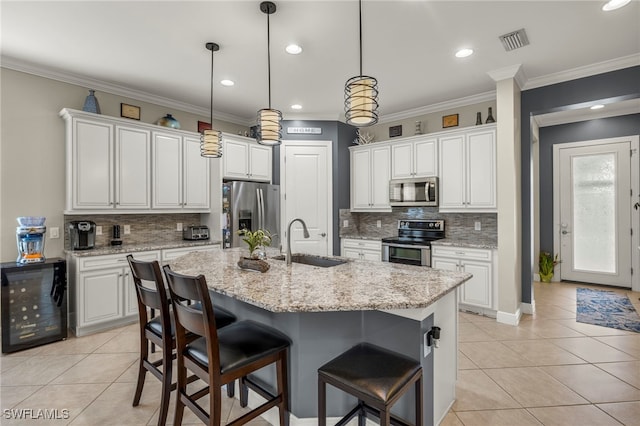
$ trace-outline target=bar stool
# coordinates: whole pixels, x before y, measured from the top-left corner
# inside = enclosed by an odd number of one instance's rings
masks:
[[[404,425],[411,425],[407,421],[391,414],[389,409],[415,384],[415,398],[416,426],[422,426],[423,422],[422,389],[422,368],[418,362],[401,354],[367,343],[360,343],[327,363],[318,369],[318,426],[326,426],[326,383],[358,398],[358,405],[339,421],[336,426],[344,425],[356,415],[358,415],[358,426],[365,426],[367,413],[372,414],[380,418],[380,426],[387,426],[391,424]]]

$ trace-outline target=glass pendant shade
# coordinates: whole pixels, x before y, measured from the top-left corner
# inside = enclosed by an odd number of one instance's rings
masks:
[[[345,112],[346,122],[351,125],[358,127],[370,126],[378,122],[378,103],[377,99],[378,95],[377,79],[367,76],[356,76],[348,80],[345,86]]]
[[[201,136],[200,148],[200,152],[202,157],[214,158],[218,158],[222,156],[222,136],[220,131],[214,130],[204,130]]]
[[[259,144],[272,146],[281,144],[282,132],[281,122],[282,118],[282,114],[280,111],[273,109],[261,109],[258,113],[258,135],[257,140]]]

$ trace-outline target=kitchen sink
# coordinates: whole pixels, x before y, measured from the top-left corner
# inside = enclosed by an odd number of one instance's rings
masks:
[[[293,263],[297,263],[326,268],[335,266],[343,264],[349,262],[345,259],[339,259],[307,254],[293,254],[291,259]],[[274,256],[272,259],[285,261],[287,256],[283,255]]]

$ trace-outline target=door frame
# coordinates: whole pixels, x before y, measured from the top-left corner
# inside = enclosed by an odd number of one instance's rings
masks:
[[[631,187],[633,196],[631,206],[637,201],[640,201],[640,157],[639,153],[640,141],[640,135],[629,136],[565,143],[553,144],[553,207],[554,253],[560,253],[560,177],[559,179],[560,166],[559,161],[560,149],[584,147],[615,143],[630,142],[631,154],[631,164],[630,171]],[[632,251],[631,266],[633,270],[631,281],[631,290],[636,291],[640,291],[640,211],[632,210],[631,225],[633,231],[631,247]],[[561,274],[554,274],[553,282],[562,280]]]
[[[280,194],[281,216],[281,233],[282,237],[281,242],[282,247],[285,248],[286,241],[285,234],[287,225],[286,214],[285,186],[286,184],[286,165],[285,160],[287,147],[292,147],[299,146],[303,147],[316,146],[327,148],[327,165],[328,187],[326,204],[327,212],[327,255],[332,257],[333,253],[333,173],[332,175],[333,167],[332,148],[333,142],[330,140],[283,140],[280,147],[280,153],[279,157],[280,167],[280,183],[281,189]]]

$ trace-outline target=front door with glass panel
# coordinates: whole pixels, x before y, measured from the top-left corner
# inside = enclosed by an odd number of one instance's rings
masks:
[[[561,279],[625,287],[631,288],[632,249],[631,224],[631,142],[618,142],[614,143],[569,144],[559,146],[558,150],[560,194],[560,219],[559,234],[561,263],[560,267]]]

